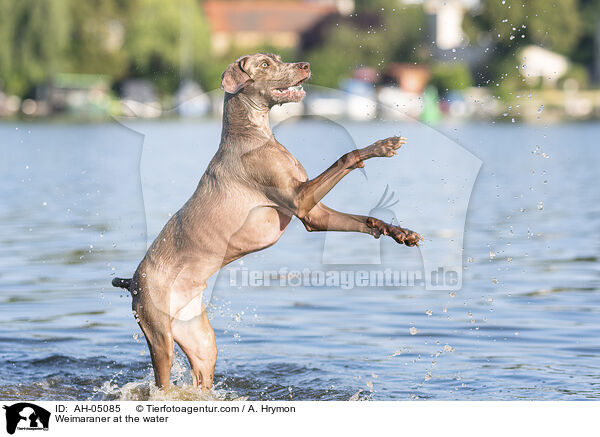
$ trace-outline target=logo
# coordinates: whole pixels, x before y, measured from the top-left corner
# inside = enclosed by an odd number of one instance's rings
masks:
[[[6,417],[6,429],[9,434],[14,434],[16,430],[48,430],[51,413],[43,408],[31,403],[17,403],[10,406],[4,406]]]

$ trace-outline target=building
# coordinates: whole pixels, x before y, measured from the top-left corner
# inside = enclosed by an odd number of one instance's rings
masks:
[[[557,82],[567,71],[569,67],[569,60],[564,56],[538,46],[532,45],[528,45],[520,51],[521,66],[520,71],[522,75],[530,84],[540,80],[546,85],[554,86]]]
[[[233,47],[242,48],[249,48],[267,44],[276,48],[293,48],[298,47],[302,34],[330,15],[352,11],[354,4],[352,0],[289,1],[265,0],[206,0],[203,6],[211,29],[212,39],[212,52],[216,55],[222,55]]]
[[[400,87],[405,92],[416,94],[420,94],[423,92],[429,81],[431,74],[428,67],[422,65],[418,65],[405,63],[390,63],[387,67],[383,75],[384,81]]]

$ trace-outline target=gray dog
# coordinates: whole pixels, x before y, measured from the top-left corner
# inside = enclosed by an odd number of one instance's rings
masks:
[[[315,179],[308,179],[305,169],[273,136],[269,121],[269,109],[275,105],[299,101],[306,95],[301,84],[312,75],[307,62],[284,63],[278,55],[260,53],[241,57],[228,66],[222,77],[222,84],[225,94],[221,142],[192,196],[168,222],[151,246],[131,279],[114,278],[113,285],[127,289],[132,293],[134,314],[146,337],[150,352],[157,386],[168,390],[175,340],[180,346],[190,361],[194,386],[207,390],[212,387],[217,351],[214,333],[202,304],[202,294],[208,278],[224,266],[247,254],[261,250],[276,243],[294,216],[300,219],[308,231],[345,231],[366,233],[378,238],[382,233],[407,246],[417,246],[422,237],[415,232],[385,223],[375,218],[337,212],[319,202],[342,178],[354,169],[365,166],[363,161],[375,157],[392,157],[405,142],[405,138],[393,137],[378,141],[365,148],[348,152]]]

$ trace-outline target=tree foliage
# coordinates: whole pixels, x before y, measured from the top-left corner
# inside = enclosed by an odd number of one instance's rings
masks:
[[[118,80],[127,74],[129,66],[129,57],[123,46],[127,29],[135,9],[136,1],[123,2],[118,0],[86,1],[71,0],[70,9],[72,18],[71,22],[68,67],[68,72],[79,73],[103,74]]]
[[[474,18],[479,25],[479,32],[491,32],[491,40],[506,47],[514,47],[523,43],[531,43],[542,46],[548,49],[567,54],[575,47],[581,35],[581,19],[579,15],[577,0],[482,0],[482,13]]]
[[[452,90],[461,90],[472,86],[472,80],[469,67],[465,63],[459,62],[455,62],[451,63],[439,63],[434,65],[431,72],[432,74],[431,83],[438,88],[439,94],[445,94]]]
[[[131,60],[131,74],[135,77],[146,77],[152,79],[163,91],[172,91],[184,76],[197,77],[204,64],[209,60],[209,52],[210,48],[208,26],[201,11],[199,3],[195,0],[179,0],[175,1],[153,0],[139,1],[135,10],[127,33],[126,48]]]
[[[199,78],[209,56],[209,31],[199,3],[195,0],[162,1],[158,0],[54,0],[50,1],[30,0],[0,0],[0,86],[7,91],[22,96],[30,92],[35,85],[51,80],[55,73],[69,72],[76,73],[105,74],[118,81],[126,77],[144,77],[155,81],[163,91],[172,92],[183,76]]]
[[[390,0],[379,0],[375,2],[357,1],[357,14],[351,19],[343,19],[331,24],[324,34],[324,42],[303,54],[319,74],[312,81],[321,85],[332,87],[338,86],[340,80],[349,76],[355,67],[369,66],[382,70],[388,62],[402,62],[421,61],[427,59],[429,52],[428,46],[425,42],[425,15],[421,7],[416,5],[398,7],[397,2]],[[365,20],[365,15],[370,18]]]
[[[70,18],[68,0],[45,1],[23,0],[16,2],[9,0],[0,0],[0,77],[6,89],[17,94],[24,94],[29,87],[44,80],[50,75],[64,68],[69,40]]]
[[[217,58],[210,54],[210,34],[200,0],[0,0],[0,89],[21,96],[31,93],[36,85],[50,80],[58,72],[107,74],[115,83],[129,77],[149,78],[164,92],[172,92],[183,78],[195,78],[208,90],[218,87],[222,70],[237,56],[249,50],[234,47],[226,54]],[[506,75],[514,76],[514,84],[519,78],[515,66],[518,62],[516,55],[523,44],[535,44],[565,54],[576,63],[590,67],[594,60],[595,35],[600,22],[600,2],[596,0],[481,0],[480,6],[465,15],[463,27],[472,44],[484,44],[491,54],[475,77],[481,85],[509,82]],[[354,14],[330,19],[312,45],[308,44],[298,53],[285,53],[284,58],[309,60],[318,73],[312,82],[334,87],[356,67],[369,66],[382,71],[389,62],[414,62],[436,64],[432,57],[430,20],[420,4],[408,4],[394,0],[356,0]],[[283,52],[271,47],[256,47],[255,50]],[[451,72],[440,67],[440,77]]]
[[[482,0],[478,13],[465,17],[465,28],[471,40],[486,45],[491,55],[485,59],[485,65],[481,65],[475,75],[479,80],[479,85],[492,85],[499,94],[506,94],[523,86],[523,79],[518,68],[519,64],[519,49],[525,45],[534,44],[563,54],[576,61],[578,48],[587,31],[582,27],[582,17],[578,8],[587,0]]]

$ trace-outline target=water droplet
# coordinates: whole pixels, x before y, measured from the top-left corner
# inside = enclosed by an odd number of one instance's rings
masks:
[[[358,401],[360,394],[363,390],[364,389],[359,389],[356,393],[349,398],[349,401]]]
[[[539,201],[537,205],[537,209],[539,210],[543,210],[544,209],[544,205],[542,201]]]
[[[433,312],[432,311],[428,309],[428,310],[425,311],[426,315],[431,316],[432,316]]]
[[[415,327],[411,327],[409,330],[410,335],[416,335],[418,333],[418,329]]]
[[[444,347],[444,352],[454,352],[455,350],[455,348],[450,346],[451,345],[446,344]]]

